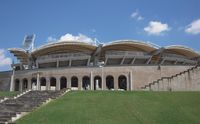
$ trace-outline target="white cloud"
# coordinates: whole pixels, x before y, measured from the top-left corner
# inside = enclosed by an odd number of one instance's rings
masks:
[[[47,42],[53,42],[58,41],[56,42],[68,41],[72,41],[75,42],[73,41],[77,42],[75,41],[84,42],[90,44],[95,45],[97,40],[96,38],[93,39],[83,34],[81,34],[81,33],[76,36],[69,33],[66,34],[62,36],[58,39],[54,38],[55,37],[50,36],[47,38]]]
[[[93,39],[85,35],[81,34],[80,34],[77,36],[76,36],[68,33],[60,37],[59,41],[78,41],[87,43],[92,44],[96,44],[96,40],[95,39],[97,38]]]
[[[136,19],[138,21],[140,21],[144,19],[145,18],[141,16],[138,10],[137,10],[131,14],[131,18]]]
[[[47,39],[47,42],[50,42],[57,41],[57,39],[51,36],[50,35]]]
[[[189,24],[185,30],[186,33],[192,34],[197,35],[195,34],[200,34],[200,19],[194,21],[190,24]]]
[[[167,25],[169,24],[165,24],[158,21],[150,21],[148,26],[144,28],[144,31],[148,33],[150,35],[157,35],[157,36],[162,34],[162,33],[170,30],[169,26]]]
[[[140,14],[136,11],[131,14],[131,18],[135,18]]]
[[[5,54],[5,50],[4,49],[0,49],[0,66],[3,66],[10,65],[12,62],[11,58],[6,57]]]
[[[138,16],[137,19],[139,21],[144,19],[144,17],[140,16]]]

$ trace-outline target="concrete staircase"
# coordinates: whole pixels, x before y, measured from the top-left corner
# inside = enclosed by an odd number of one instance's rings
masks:
[[[64,90],[56,91],[29,91],[25,92],[20,95],[16,96],[18,97],[10,98],[5,100],[0,103],[0,124],[12,124],[16,123],[14,121],[18,119],[28,112],[30,112],[34,109],[38,107],[39,107],[45,103],[46,103],[52,99],[55,99],[62,95],[66,92],[66,89],[62,89]]]
[[[151,91],[200,91],[200,65],[197,65],[193,67],[177,74],[173,75],[169,77],[163,77],[154,81],[149,83],[143,87],[141,87],[142,90]]]

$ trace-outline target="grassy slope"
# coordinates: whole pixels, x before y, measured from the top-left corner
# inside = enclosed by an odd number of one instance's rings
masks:
[[[200,123],[200,92],[172,92],[174,93],[166,92],[90,92],[76,91],[70,92],[65,95],[57,100],[51,102],[47,105],[34,111],[23,118],[17,121],[17,123],[22,124],[67,124],[105,124],[150,124],[195,124]]]
[[[5,91],[1,91],[0,93],[0,97],[5,97],[14,96],[19,92],[15,92]]]

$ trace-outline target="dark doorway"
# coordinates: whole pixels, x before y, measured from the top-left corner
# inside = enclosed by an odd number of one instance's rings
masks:
[[[107,89],[110,89],[108,90],[114,89],[114,80],[113,76],[107,76],[106,79],[106,85]]]
[[[127,90],[127,80],[125,76],[124,75],[120,75],[122,76],[119,76],[118,81],[118,88],[120,89]]]
[[[67,87],[67,81],[66,77],[61,77],[60,80],[60,89],[68,88]]]
[[[15,82],[15,91],[19,91],[20,84],[20,80],[18,79],[16,79]]]
[[[71,79],[71,87],[78,87],[78,78],[75,76],[74,75]]]
[[[82,79],[82,88],[85,90],[89,90],[90,88],[90,78],[88,76],[84,76]]]

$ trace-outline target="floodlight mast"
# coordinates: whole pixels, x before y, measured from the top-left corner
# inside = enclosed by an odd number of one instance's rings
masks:
[[[35,35],[36,34],[31,34],[33,35],[25,35],[23,42],[23,46],[26,51],[28,51],[28,52],[33,50],[34,49]]]

